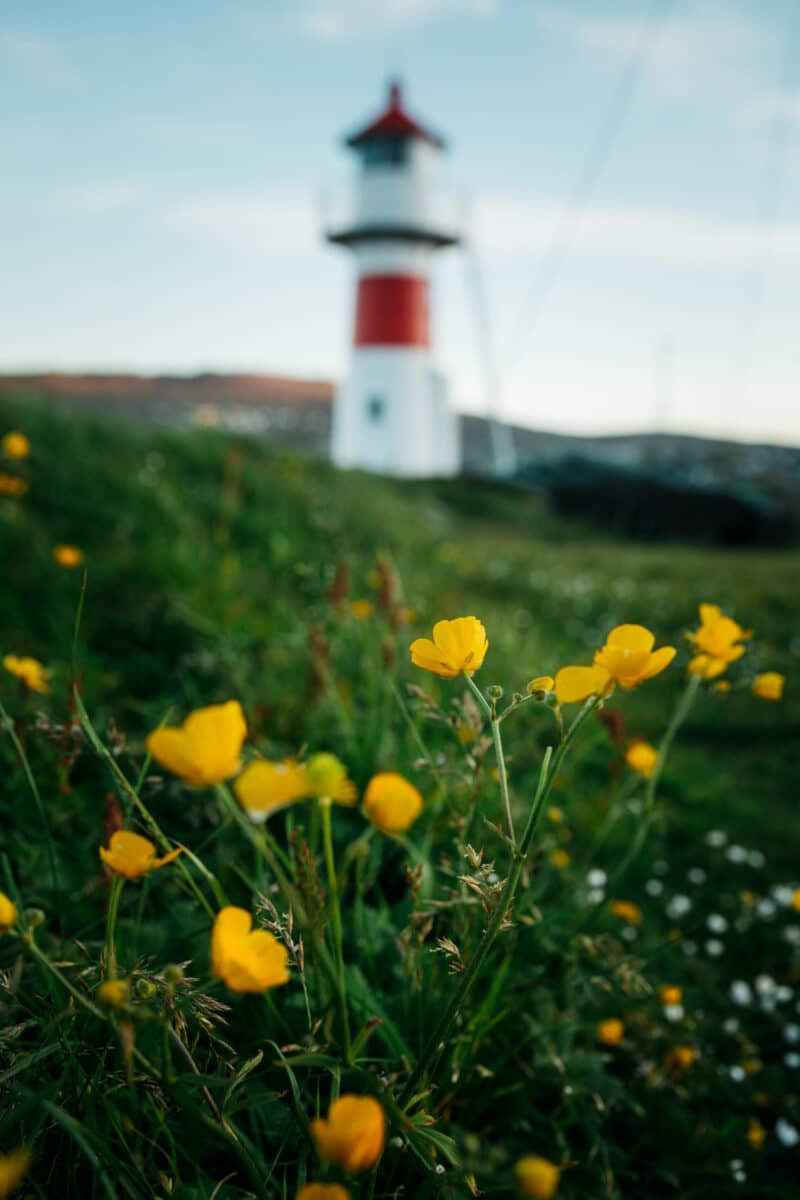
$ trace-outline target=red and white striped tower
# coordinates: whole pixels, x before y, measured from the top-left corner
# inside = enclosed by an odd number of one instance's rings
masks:
[[[333,415],[332,456],[336,464],[402,476],[438,476],[454,474],[460,467],[459,421],[448,407],[446,380],[432,365],[429,305],[429,274],[432,251],[459,243],[460,235],[439,218],[431,180],[435,159],[444,146],[441,139],[410,117],[404,109],[399,84],[390,86],[388,106],[375,120],[346,140],[359,158],[352,215],[339,227],[327,230],[328,240],[355,251],[358,277],[351,375],[337,393]]]

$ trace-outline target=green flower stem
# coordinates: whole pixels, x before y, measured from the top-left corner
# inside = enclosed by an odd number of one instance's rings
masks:
[[[274,876],[285,899],[292,909],[300,925],[306,927],[308,922],[304,907],[297,891],[286,872],[281,862],[282,853],[264,827],[256,827],[241,807],[226,784],[217,784],[216,791],[223,809],[244,834],[259,853]]]
[[[219,784],[216,789],[223,808],[256,848],[273,874],[282,894],[301,930],[308,935],[315,957],[322,965],[334,990],[338,991],[338,973],[336,965],[317,930],[313,928],[299,892],[283,869],[279,860],[279,849],[266,830],[255,827],[225,784]]]
[[[498,771],[501,796],[505,814],[508,834],[512,848],[516,849],[516,840],[511,809],[510,797],[505,759],[500,730],[500,720],[494,706],[489,703],[470,675],[464,677],[482,709],[489,719]]]
[[[49,822],[39,790],[24,748],[18,736],[13,721],[0,703],[0,728],[10,736],[20,760],[27,782],[33,796],[43,827],[48,858],[52,887],[55,894],[59,891],[59,883],[53,839]]]
[[[321,797],[319,803],[322,821],[323,843],[330,898],[336,965],[337,994],[340,1012],[340,1020],[345,1061],[350,1062],[351,1044],[344,969],[343,936],[338,886],[333,848],[331,814],[332,801],[327,797]]]
[[[419,1085],[427,1079],[445,1045],[449,1033],[462,1005],[467,998],[485,960],[512,907],[534,835],[544,806],[568,750],[578,730],[598,702],[598,697],[592,697],[586,702],[553,756],[551,747],[547,748],[542,763],[536,792],[518,848],[514,851],[511,870],[498,905],[448,1004],[429,1038],[401,1094],[399,1104],[406,1104],[414,1099]]]
[[[645,795],[643,812],[631,845],[608,885],[610,893],[616,887],[640,852],[653,821],[658,786],[667,757],[676,733],[687,717],[697,696],[702,681],[699,675],[692,674],[677,703],[658,749],[658,756],[653,772],[648,780]]]
[[[105,761],[116,781],[123,799],[134,807],[162,852],[166,853],[174,848],[138,794],[138,789],[133,787],[93,727],[77,687],[73,691],[73,697],[81,725],[90,743],[101,758]],[[180,856],[175,861],[175,866],[185,883],[211,919],[216,914]]]
[[[105,948],[106,978],[113,978],[116,973],[117,965],[115,939],[115,933],[120,899],[125,881],[124,877],[120,875],[114,875],[111,886],[108,904],[105,939]]]
[[[37,945],[31,933],[21,935],[22,940],[34,959],[48,972],[55,977],[75,1000],[80,1005],[98,1019],[106,1023],[109,1018],[76,987],[50,960],[47,956]]]

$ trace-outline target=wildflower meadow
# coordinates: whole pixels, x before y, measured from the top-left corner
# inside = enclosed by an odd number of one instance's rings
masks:
[[[796,1194],[800,1125],[800,867],[798,863],[798,567],[796,554],[629,544],[551,515],[537,496],[477,481],[402,484],[335,470],[242,438],[138,430],[3,401],[0,513],[6,580],[2,595],[0,895],[0,1196],[95,1200],[368,1200],[488,1197],[784,1198]]]

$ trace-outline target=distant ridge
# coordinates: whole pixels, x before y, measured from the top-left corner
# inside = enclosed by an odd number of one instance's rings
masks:
[[[90,373],[47,372],[26,374],[0,374],[0,386],[16,389],[29,388],[48,398],[62,397],[72,399],[101,400],[106,397],[116,401],[161,400],[198,403],[209,402],[237,405],[269,405],[291,403],[333,403],[334,383],[323,380],[306,380],[274,375],[248,374],[232,374],[205,372],[194,375],[166,375],[146,376],[129,373]]]

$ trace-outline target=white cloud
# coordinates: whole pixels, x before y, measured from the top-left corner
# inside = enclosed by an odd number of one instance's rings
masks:
[[[149,186],[139,181],[111,180],[92,183],[86,183],[67,188],[56,194],[56,202],[59,207],[75,213],[89,216],[119,213],[144,204],[150,192]]]
[[[0,30],[0,65],[18,71],[38,84],[53,88],[71,87],[79,77],[61,47],[53,40],[27,30]]]
[[[498,196],[486,196],[476,203],[472,220],[478,250],[493,257],[540,252],[553,245],[557,230],[562,229],[555,244],[569,242],[571,256],[646,262],[665,265],[690,266],[725,270],[763,263],[768,257],[775,266],[796,270],[800,267],[800,223],[768,227],[752,223],[732,223],[681,211],[591,205],[578,216],[574,229],[561,227],[562,206],[550,202]]]
[[[539,27],[568,41],[595,59],[616,61],[629,57],[639,44],[648,56],[647,84],[672,98],[692,96],[713,89],[734,90],[739,93],[752,75],[755,65],[773,52],[777,64],[779,51],[774,34],[755,14],[747,14],[729,1],[723,5],[716,0],[688,0],[682,11],[674,9],[666,14],[663,26],[655,28],[656,43],[651,47],[644,45],[641,38],[648,19],[643,11],[632,17],[603,17],[579,6],[553,3],[548,1],[537,6],[534,17]]]
[[[501,0],[379,0],[294,0],[292,7],[292,23],[305,35],[316,40],[338,40],[371,33],[381,29],[423,25],[441,16],[460,15],[475,17],[485,17],[496,13]]]
[[[783,126],[800,125],[800,91],[776,90],[752,99],[750,103],[741,109],[742,123],[759,129],[777,124]]]
[[[249,255],[255,254],[264,257],[299,257],[319,252],[321,218],[307,194],[250,193],[238,195],[218,195],[177,203],[164,213],[164,221],[169,228],[181,234],[203,238]]]

